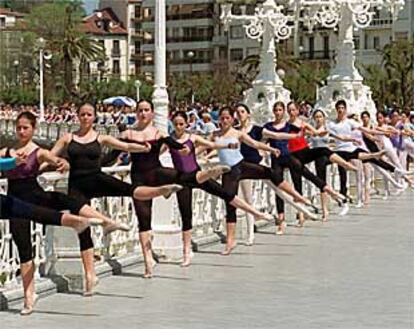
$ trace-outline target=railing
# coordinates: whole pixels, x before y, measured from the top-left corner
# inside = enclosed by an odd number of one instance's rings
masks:
[[[66,133],[75,131],[79,128],[79,124],[65,123],[52,123],[42,122],[38,124],[37,129],[35,133],[35,138],[43,140],[55,141]],[[9,119],[0,119],[0,130],[1,134],[6,136],[11,137],[15,135],[15,120]],[[116,125],[95,125],[95,129],[101,134],[106,134],[116,136],[120,133]]]
[[[136,217],[131,198],[127,197],[107,197],[92,200],[92,206],[114,220],[129,224],[133,228],[128,232],[115,232],[108,237],[104,237],[101,228],[92,227],[95,246],[95,254],[101,257],[102,261],[113,259],[129,254],[139,253],[138,227]],[[220,224],[225,217],[225,211],[224,202],[200,190],[193,190],[193,235],[195,239],[212,234],[220,228]],[[17,249],[12,240],[8,221],[0,220],[0,292],[5,289],[16,288],[19,265],[20,264]],[[258,180],[254,185],[253,204],[258,209],[270,211],[275,209],[274,193],[269,186]],[[36,277],[40,278],[39,267],[46,262],[45,251],[47,240],[41,225],[33,224],[32,229],[32,239],[35,252],[34,261],[36,265]],[[42,174],[39,178],[39,182],[46,191],[56,191],[58,186],[67,185],[67,175],[52,172]],[[129,166],[103,168],[104,172],[113,175],[124,181],[129,181]],[[180,223],[181,221],[176,202],[174,202],[173,222]],[[7,182],[4,178],[0,183],[0,191],[5,194],[7,190]]]

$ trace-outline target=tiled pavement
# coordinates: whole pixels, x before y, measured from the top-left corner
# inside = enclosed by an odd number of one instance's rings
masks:
[[[18,309],[0,313],[0,328],[55,328],[86,328],[90,329],[115,328],[229,328],[344,328],[348,329],[371,328],[388,328],[393,329],[414,328],[413,312],[414,308],[414,193],[409,191],[398,197],[393,197],[386,201],[375,199],[369,209],[352,209],[349,216],[343,218],[333,217],[329,223],[307,222],[304,230],[288,226],[288,235],[275,237],[273,227],[264,229],[256,235],[257,244],[252,247],[239,246],[230,257],[217,255],[223,246],[214,246],[195,254],[193,267],[183,269],[176,265],[166,264],[158,265],[153,280],[145,280],[141,278],[142,267],[134,268],[121,275],[102,279],[94,298],[85,298],[76,294],[57,294],[40,300],[33,315],[25,318],[18,316]]]

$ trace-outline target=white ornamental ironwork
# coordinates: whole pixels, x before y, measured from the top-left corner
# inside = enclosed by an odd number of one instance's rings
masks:
[[[252,88],[246,91],[244,95],[244,101],[252,110],[253,116],[256,122],[263,123],[267,121],[271,116],[273,104],[277,101],[289,102],[290,98],[290,92],[284,88],[283,83],[276,70],[276,59],[275,42],[288,39],[292,33],[294,20],[294,16],[286,14],[283,6],[278,4],[273,0],[266,0],[263,4],[257,7],[253,15],[246,15],[244,6],[241,15],[234,15],[232,12],[232,3],[222,4],[222,12],[221,19],[226,29],[234,22],[239,22],[243,24],[247,36],[252,39],[262,41],[262,46],[260,56],[260,60],[259,73],[252,84]]]
[[[222,12],[221,19],[226,29],[234,22],[242,22],[247,36],[252,39],[263,41],[260,56],[259,74],[252,83],[252,89],[246,90],[244,101],[252,110],[254,119],[260,123],[269,119],[272,105],[279,100],[287,103],[290,99],[290,92],[283,87],[283,83],[276,71],[276,61],[275,42],[287,39],[291,36],[293,28],[298,29],[300,22],[307,27],[311,34],[316,26],[327,28],[339,28],[338,45],[336,51],[336,61],[327,80],[327,85],[320,90],[317,106],[329,112],[334,108],[334,102],[339,98],[346,99],[349,105],[350,111],[359,113],[367,109],[372,114],[375,110],[375,106],[370,88],[363,84],[363,78],[355,66],[355,60],[353,34],[353,28],[364,28],[370,25],[376,10],[387,10],[395,21],[405,4],[405,0],[289,0],[285,1],[267,0],[256,8],[254,15],[246,15],[243,5],[241,15],[232,15],[232,3],[222,4]]]
[[[322,108],[329,113],[334,112],[334,104],[339,99],[345,99],[348,104],[348,109],[350,113],[360,113],[363,111],[369,111],[372,115],[376,112],[375,104],[372,98],[372,93],[369,87],[363,84],[363,78],[359,72],[355,65],[354,39],[354,28],[363,29],[370,25],[374,16],[376,10],[387,10],[391,15],[393,20],[398,19],[398,13],[404,8],[405,0],[294,0],[290,2],[290,8],[301,11],[301,21],[312,32],[315,26],[319,25],[326,28],[335,28],[339,27],[338,40],[336,52],[335,65],[331,70],[326,86],[320,89],[316,107]]]

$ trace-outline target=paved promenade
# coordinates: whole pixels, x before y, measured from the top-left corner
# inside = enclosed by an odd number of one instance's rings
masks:
[[[17,308],[0,314],[0,328],[62,329],[87,328],[144,328],[148,329],[173,328],[297,328],[392,329],[414,328],[414,192],[408,191],[398,197],[392,197],[386,201],[375,199],[369,209],[351,209],[350,216],[343,218],[333,217],[329,223],[308,222],[305,229],[289,227],[287,236],[274,236],[274,227],[266,228],[257,234],[257,244],[253,247],[239,246],[229,258],[217,255],[222,246],[214,246],[196,254],[193,267],[184,270],[176,265],[162,264],[157,267],[155,278],[148,280],[141,279],[142,267],[132,268],[122,275],[104,278],[99,285],[97,295],[92,298],[84,298],[77,294],[57,294],[40,300],[33,315],[25,318],[19,317]]]

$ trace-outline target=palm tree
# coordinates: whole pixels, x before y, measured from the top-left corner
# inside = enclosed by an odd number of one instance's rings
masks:
[[[102,45],[91,39],[85,34],[80,31],[79,18],[79,4],[66,4],[64,23],[65,21],[65,26],[63,38],[61,40],[57,40],[56,46],[60,49],[62,55],[64,68],[64,77],[65,89],[68,94],[73,91],[73,73],[74,63],[78,62],[80,66],[83,61],[95,61],[103,58],[104,57]]]

